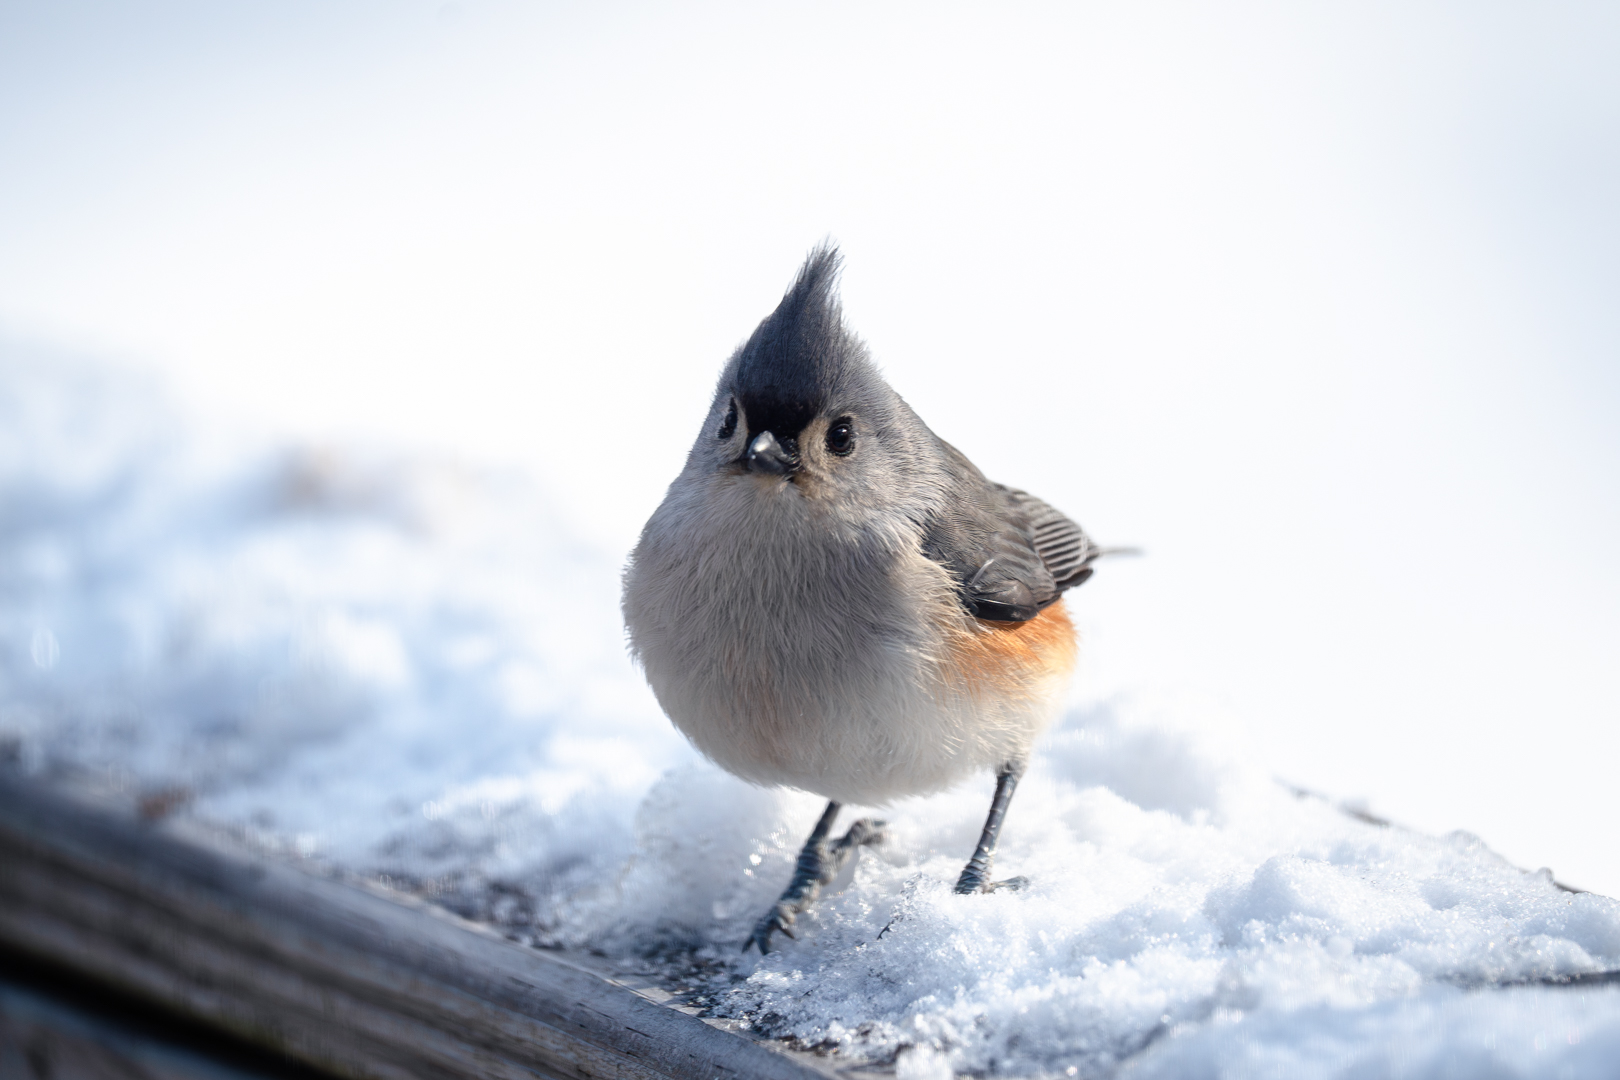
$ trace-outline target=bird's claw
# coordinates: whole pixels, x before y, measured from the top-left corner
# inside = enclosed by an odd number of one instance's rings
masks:
[[[881,844],[887,840],[887,822],[883,820],[862,818],[853,823],[839,842],[843,846],[854,847]]]
[[[771,950],[770,938],[773,933],[779,932],[796,941],[797,937],[792,928],[795,918],[792,911],[785,909],[780,903],[761,919],[745,942],[742,950],[745,954],[750,946],[756,947],[762,956],[768,954]]]
[[[882,843],[886,838],[887,823],[883,820],[862,818],[853,823],[841,838],[829,844],[825,841],[823,833],[813,838],[800,853],[794,877],[788,888],[766,916],[761,919],[743,945],[744,953],[753,945],[764,955],[770,951],[771,935],[779,931],[791,939],[798,940],[792,928],[798,914],[814,904],[822,888],[833,881],[857,848]]]
[[[1021,891],[1029,885],[1029,879],[1022,875],[999,881],[986,881],[987,873],[976,873],[972,867],[963,872],[954,889],[957,895],[969,895],[1002,891],[1016,892]]]

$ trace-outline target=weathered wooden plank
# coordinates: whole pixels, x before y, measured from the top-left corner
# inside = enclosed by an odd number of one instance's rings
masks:
[[[408,1078],[675,1078],[759,1077],[801,1080],[831,1071],[652,1002],[593,973],[512,943],[438,909],[382,890],[319,877],[286,863],[99,807],[10,773],[0,772],[0,941],[322,1068],[347,1076],[394,1080]]]
[[[61,979],[46,979],[56,984],[43,989],[28,978],[13,979],[18,967],[30,967],[33,977],[42,974],[37,966],[25,964],[16,954],[0,954],[0,1080],[330,1080],[329,1075],[218,1035],[212,1035],[198,1026],[179,1023],[148,1008],[82,984],[64,986]]]
[[[260,1080],[252,1075],[222,1068],[207,1060],[106,1026],[92,1024],[71,1012],[5,987],[0,987],[0,1080]]]

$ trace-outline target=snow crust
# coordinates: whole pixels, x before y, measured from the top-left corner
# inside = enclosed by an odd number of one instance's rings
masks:
[[[1620,986],[1543,986],[1539,982],[1620,968],[1620,904],[1509,866],[1466,833],[1436,839],[1368,822],[1278,784],[1195,703],[1141,693],[1077,705],[1042,743],[1009,815],[996,870],[1030,877],[1027,890],[963,898],[949,892],[989,804],[988,776],[942,795],[843,815],[879,814],[891,824],[888,843],[863,852],[790,942],[766,958],[738,951],[747,930],[779,892],[822,802],[806,793],[754,789],[699,760],[672,732],[622,653],[615,560],[574,541],[531,481],[409,456],[247,444],[208,436],[138,381],[13,352],[0,361],[0,756],[38,775],[86,778],[148,804],[225,826],[260,844],[388,880],[541,945],[591,948],[677,983],[713,1014],[854,1058],[892,1064],[898,1076],[1381,1077],[1611,1077],[1620,1058]]]

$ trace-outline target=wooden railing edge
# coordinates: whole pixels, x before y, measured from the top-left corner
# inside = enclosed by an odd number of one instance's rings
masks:
[[[837,1075],[830,1064],[711,1024],[585,966],[516,943],[420,901],[308,871],[290,862],[166,824],[0,769],[0,944],[333,1074],[382,1080],[410,1078],[687,1078],[753,1077],[807,1080]]]

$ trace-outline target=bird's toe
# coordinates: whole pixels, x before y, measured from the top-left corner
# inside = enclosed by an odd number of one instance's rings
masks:
[[[843,839],[843,844],[850,847],[882,844],[887,838],[887,822],[883,820],[862,818],[853,823],[847,831]]]
[[[742,948],[745,953],[750,946],[756,947],[763,956],[771,951],[771,938],[773,934],[780,933],[795,941],[797,937],[792,928],[795,918],[792,911],[785,909],[782,905],[778,905],[758,922]]]
[[[959,895],[969,895],[1002,891],[1015,892],[1021,891],[1029,885],[1029,879],[1022,875],[999,881],[986,881],[985,876],[965,871],[954,888],[954,892]]]

